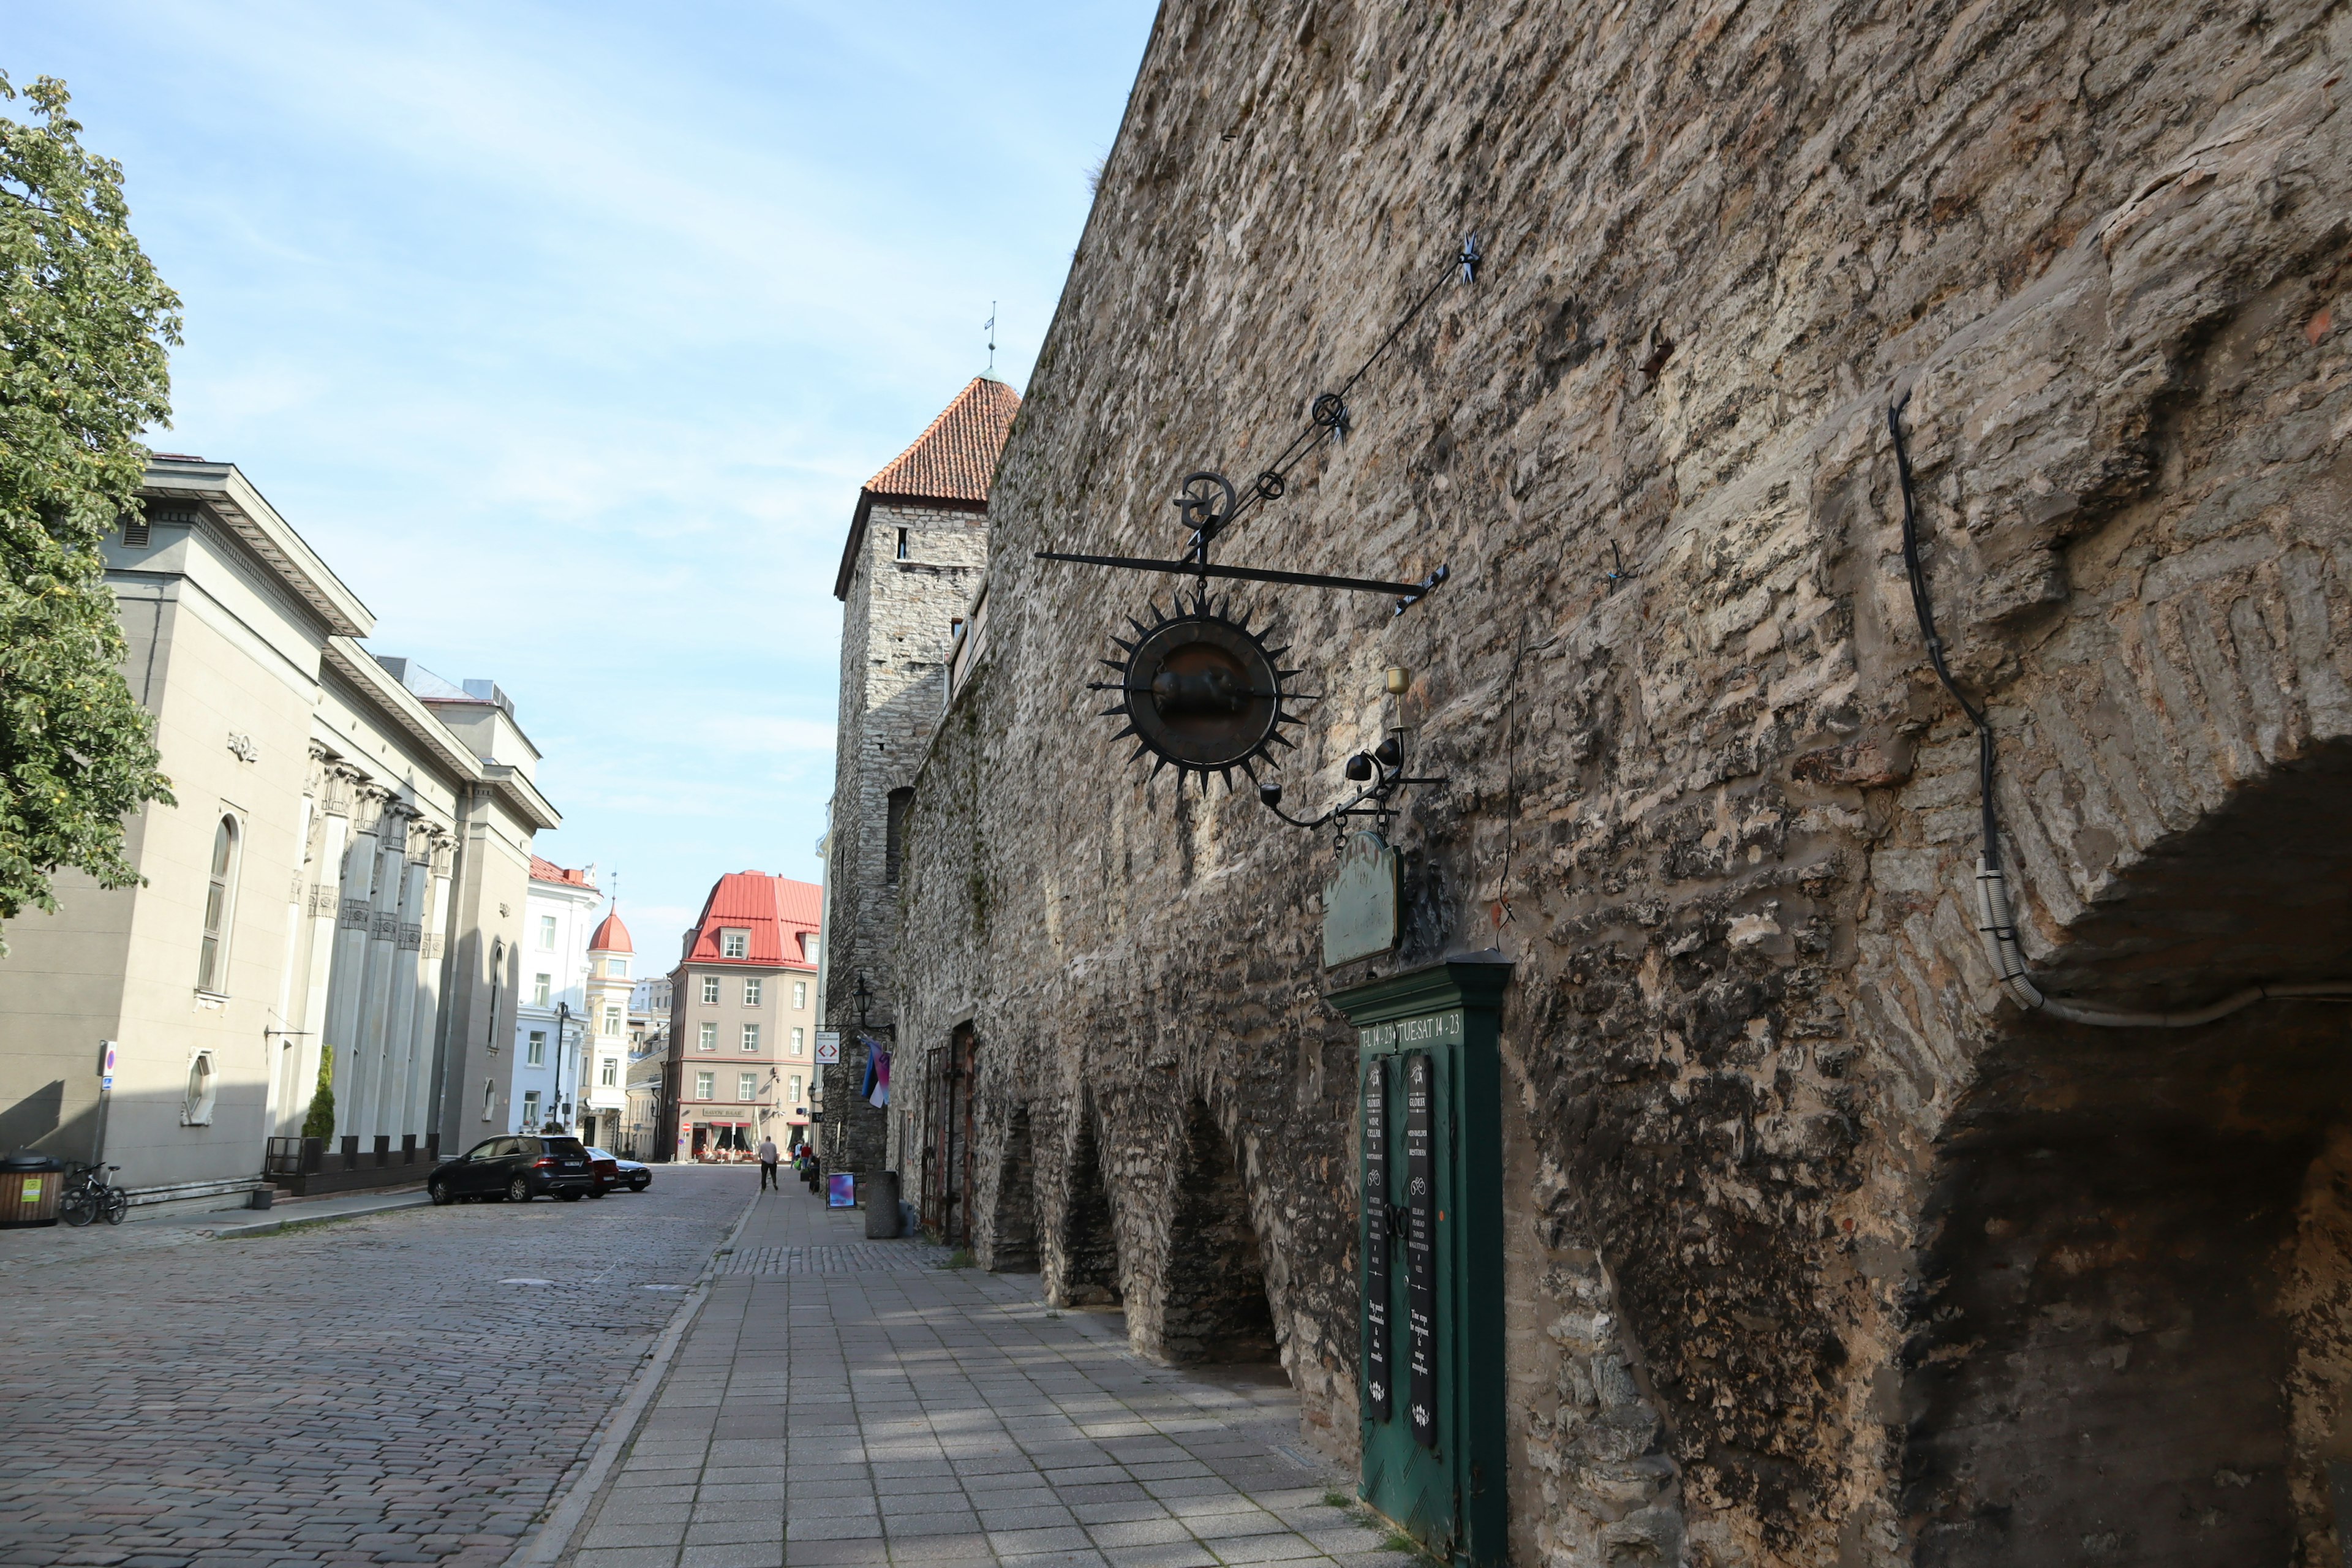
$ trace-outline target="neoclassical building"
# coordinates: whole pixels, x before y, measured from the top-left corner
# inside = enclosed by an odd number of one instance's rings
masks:
[[[143,517],[127,520],[104,546],[128,640],[125,676],[152,714],[176,804],[152,805],[126,825],[126,847],[143,884],[110,891],[70,871],[58,878],[59,910],[12,921],[0,975],[0,1144],[111,1163],[138,1204],[237,1205],[268,1174],[296,1191],[417,1180],[419,1165],[501,1112],[495,1066],[513,1028],[531,837],[560,820],[531,781],[538,758],[504,693],[487,680],[455,684],[362,647],[373,615],[233,464],[159,454],[149,468]]]

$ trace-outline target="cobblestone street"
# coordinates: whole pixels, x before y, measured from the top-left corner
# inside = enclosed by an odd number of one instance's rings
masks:
[[[918,1242],[863,1243],[861,1215],[832,1215],[797,1188],[761,1202],[723,1266],[627,1451],[592,1499],[562,1553],[565,1568],[778,1568],[789,1565],[919,1565],[929,1568],[1195,1568],[1284,1563],[1402,1568],[1413,1559],[1382,1549],[1384,1533],[1328,1499],[1347,1479],[1300,1444],[1296,1400],[1276,1367],[1170,1371],[1130,1356],[1117,1314],[1050,1310],[1037,1298],[1038,1277],[944,1268],[945,1253]]]
[[[649,1191],[579,1203],[485,1204],[403,1212],[245,1240],[184,1240],[146,1225],[75,1234],[89,1246],[73,1259],[9,1273],[0,1363],[7,1436],[0,1447],[0,1563],[181,1568],[187,1564],[501,1563],[599,1437],[603,1422],[753,1193],[755,1171],[661,1167]]]

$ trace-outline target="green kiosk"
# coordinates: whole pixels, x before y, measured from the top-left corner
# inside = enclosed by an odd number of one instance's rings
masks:
[[[1497,952],[1462,957],[1334,992],[1328,998],[1359,1031],[1361,1128],[1360,1186],[1361,1500],[1436,1558],[1466,1568],[1502,1564],[1507,1558],[1500,1089],[1497,1010],[1512,968]]]

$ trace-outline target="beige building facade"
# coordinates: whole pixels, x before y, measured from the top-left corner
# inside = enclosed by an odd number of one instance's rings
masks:
[[[0,973],[0,1143],[117,1164],[136,1203],[219,1206],[242,1202],[269,1169],[297,1189],[394,1181],[451,1138],[466,1077],[495,1045],[488,1020],[513,1006],[509,965],[531,834],[558,820],[530,780],[536,758],[500,694],[428,701],[360,645],[373,616],[233,464],[159,456],[148,472],[145,517],[126,522],[104,546],[128,640],[125,676],[151,714],[177,804],[152,805],[126,826],[126,849],[144,885],[109,891],[71,872],[58,878],[59,911],[14,921]],[[322,1086],[333,1095],[332,1120],[302,1133]]]
[[[664,1091],[670,1158],[723,1162],[749,1157],[764,1135],[787,1147],[803,1136],[814,1068],[815,997],[821,923],[821,890],[814,885],[751,870],[723,875],[714,886],[698,924],[686,934],[680,964],[670,973],[670,1051]]]

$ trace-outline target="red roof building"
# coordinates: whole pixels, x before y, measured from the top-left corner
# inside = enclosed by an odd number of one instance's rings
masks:
[[[723,875],[713,887],[697,925],[688,934],[681,963],[735,963],[815,970],[814,940],[821,928],[821,888],[813,884],[749,870]]]
[[[591,870],[561,867],[534,854],[530,859],[530,877],[536,880],[593,889],[596,885]]]

